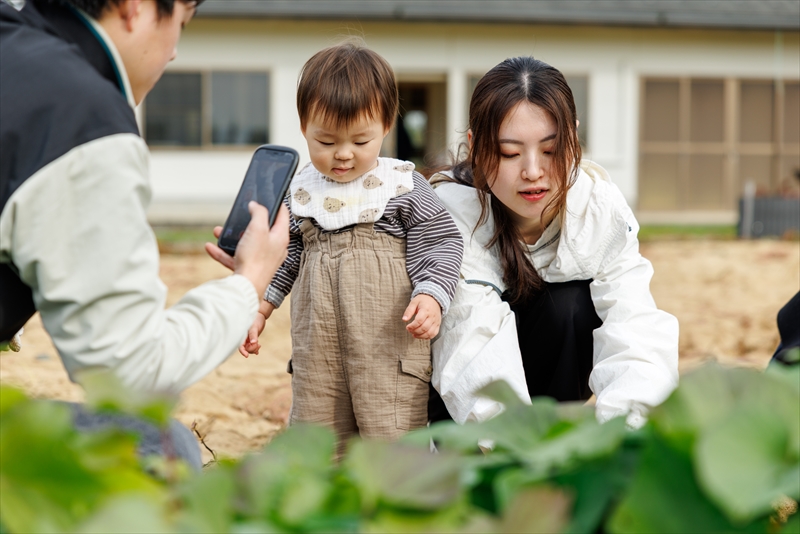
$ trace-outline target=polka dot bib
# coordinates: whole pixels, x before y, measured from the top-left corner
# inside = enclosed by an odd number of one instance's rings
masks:
[[[312,218],[325,230],[331,231],[360,223],[370,223],[376,221],[383,215],[388,201],[393,198],[409,192],[414,188],[412,174],[414,163],[390,158],[378,158],[378,166],[360,177],[346,183],[334,182],[315,169],[310,163],[293,178],[290,189],[292,215],[302,218]]]

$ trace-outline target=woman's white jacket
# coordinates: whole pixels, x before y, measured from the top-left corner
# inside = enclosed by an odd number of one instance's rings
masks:
[[[596,415],[601,422],[626,413],[628,424],[637,427],[644,423],[648,410],[664,401],[678,383],[678,323],[675,317],[657,308],[649,289],[653,270],[650,262],[639,254],[637,234],[639,226],[619,189],[612,183],[606,171],[595,163],[584,160],[577,180],[567,193],[566,213],[552,222],[534,246],[529,247],[535,269],[546,282],[556,283],[577,280],[591,280],[590,291],[596,312],[603,324],[593,332],[593,367],[588,384],[596,397]],[[503,410],[502,404],[477,395],[481,388],[495,380],[505,380],[522,400],[530,403],[518,342],[514,314],[500,296],[505,288],[497,248],[485,248],[495,228],[491,214],[483,225],[475,229],[481,210],[476,188],[445,182],[435,190],[453,217],[466,242],[459,283],[449,311],[433,344],[433,385],[441,395],[453,419],[460,423],[486,420]]]

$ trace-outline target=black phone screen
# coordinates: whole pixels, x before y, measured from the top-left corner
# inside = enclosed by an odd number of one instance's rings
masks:
[[[276,148],[265,146],[257,149],[251,161],[240,190],[235,200],[234,205],[222,231],[219,241],[219,246],[231,255],[234,251],[251,218],[248,208],[248,204],[252,199],[269,209],[269,224],[272,225],[285,195],[291,178],[296,170],[299,155],[294,150],[283,147]]]

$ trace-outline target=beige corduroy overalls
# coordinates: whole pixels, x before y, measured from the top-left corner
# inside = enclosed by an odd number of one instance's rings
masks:
[[[426,425],[429,384],[432,370],[429,341],[416,339],[406,330],[402,316],[410,300],[412,287],[406,268],[406,240],[373,230],[372,223],[354,225],[353,229],[340,233],[322,232],[308,218],[301,222],[304,246],[298,275],[292,290],[291,310],[293,351],[289,366],[292,373],[293,402],[289,424],[304,422],[322,424],[333,428],[339,439],[338,456],[342,454],[347,438],[359,433],[362,437],[395,440],[407,431]]]

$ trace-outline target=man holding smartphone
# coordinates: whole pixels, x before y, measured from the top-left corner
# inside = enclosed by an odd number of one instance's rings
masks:
[[[131,388],[147,391],[180,391],[207,374],[231,355],[247,333],[267,284],[284,259],[288,241],[288,216],[284,207],[271,230],[266,209],[253,202],[249,207],[252,218],[233,259],[214,245],[205,245],[211,256],[234,271],[232,276],[195,287],[170,309],[165,309],[166,289],[160,280],[157,242],[145,216],[150,197],[147,146],[140,137],[133,108],[141,102],[174,57],[182,27],[192,19],[197,2],[177,0],[28,0],[21,12],[0,1],[0,341],[8,341],[37,309],[71,377],[84,368],[109,369]]]

